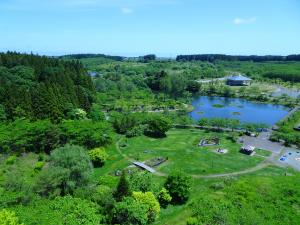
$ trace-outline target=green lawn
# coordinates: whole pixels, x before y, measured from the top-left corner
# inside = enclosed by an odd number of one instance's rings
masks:
[[[266,157],[271,156],[272,153],[269,151],[268,151],[261,149],[255,149],[255,152],[259,155]]]
[[[124,154],[131,158],[142,161],[161,156],[168,157],[168,161],[156,169],[161,172],[168,173],[174,170],[179,169],[191,175],[196,174],[203,175],[208,174],[232,172],[246,169],[254,166],[263,161],[263,157],[252,157],[239,153],[240,145],[235,143],[234,143],[226,138],[226,134],[222,133],[207,132],[199,130],[172,129],[167,134],[167,138],[157,139],[143,136],[127,139],[127,146],[121,149]],[[219,146],[202,147],[198,147],[199,140],[208,137],[220,137],[221,141]],[[213,152],[218,148],[222,148],[230,150],[227,154],[218,154]]]

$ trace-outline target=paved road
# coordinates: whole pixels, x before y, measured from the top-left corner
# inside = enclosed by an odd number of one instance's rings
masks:
[[[250,145],[255,147],[258,148],[270,151],[278,154],[281,150],[284,147],[282,143],[277,142],[273,142],[269,140],[269,138],[271,134],[271,132],[261,132],[258,137],[256,137],[244,136],[239,139],[240,143],[244,144],[245,145]]]

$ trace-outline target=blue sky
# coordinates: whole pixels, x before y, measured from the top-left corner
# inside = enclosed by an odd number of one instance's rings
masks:
[[[54,55],[70,53],[100,53],[122,55],[138,55],[154,53],[160,56],[174,56],[178,54],[197,54],[210,53],[241,54],[245,55],[254,54],[262,55],[269,54],[279,54],[284,55],[296,53],[300,54],[300,0],[148,0],[0,0],[0,51],[14,50],[24,52],[33,52],[43,54]]]

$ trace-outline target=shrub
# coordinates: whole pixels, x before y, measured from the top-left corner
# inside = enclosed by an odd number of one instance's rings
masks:
[[[9,156],[6,160],[6,164],[9,165],[13,165],[14,164],[16,160],[16,156],[12,155],[13,156]]]
[[[143,135],[144,132],[146,127],[145,125],[140,125],[136,126],[129,130],[125,132],[126,137],[131,138],[129,137],[134,137]]]
[[[199,224],[197,218],[193,217],[189,217],[187,221],[187,225],[198,225]]]
[[[84,146],[89,149],[92,149],[101,146],[109,145],[112,141],[111,134],[111,128],[109,124],[105,122],[96,122],[89,120],[76,120],[78,121],[71,120],[67,120],[60,123],[61,134],[62,132],[61,138],[61,142],[65,144],[68,143],[75,144],[80,146]]]
[[[0,224],[5,225],[25,225],[22,223],[20,223],[18,218],[16,217],[15,212],[6,210],[7,209],[4,209],[0,210]]]
[[[172,198],[169,193],[165,188],[161,188],[163,189],[159,192],[158,196],[158,200],[160,204],[163,208],[167,207],[167,205],[171,202]]]
[[[45,164],[46,163],[42,161],[38,161],[35,165],[34,167],[34,171],[37,172],[41,171]]]
[[[62,216],[62,219],[61,224],[67,224],[74,225],[79,224],[83,225],[100,224],[101,219],[102,216],[97,213],[97,205],[89,201],[78,198],[74,198],[70,196],[66,196],[64,197],[58,197],[54,200],[52,201],[51,206],[50,206],[52,210],[57,212],[58,213]]]
[[[89,151],[89,155],[91,160],[92,160],[93,164],[95,167],[99,167],[103,166],[108,157],[108,155],[105,150],[104,148],[96,148],[94,149]]]
[[[139,204],[144,205],[147,209],[147,214],[148,222],[150,223],[155,221],[159,216],[160,211],[160,207],[159,203],[152,192],[144,192],[146,193],[140,192],[133,192],[132,196]]]
[[[131,189],[130,184],[126,175],[126,172],[123,171],[118,184],[117,187],[117,188],[114,194],[114,198],[118,201],[122,201],[123,198],[127,196],[130,196],[132,192]]]
[[[146,225],[148,220],[147,213],[147,209],[145,205],[141,204],[131,197],[127,197],[123,199],[123,201],[116,203],[113,212],[112,224],[132,225],[133,224]]]
[[[44,161],[45,160],[45,156],[44,153],[39,153],[38,157],[38,161]]]
[[[180,172],[176,172],[171,174],[170,174],[167,179],[164,186],[169,192],[172,198],[172,203],[177,204],[182,204],[186,202],[188,200],[190,193],[191,180],[190,177]]]
[[[151,117],[146,120],[147,127],[145,131],[145,134],[151,137],[164,137],[166,136],[166,132],[171,128],[171,122],[168,118],[158,115],[152,115]]]
[[[89,157],[85,149],[79,146],[66,145],[66,146],[58,148],[52,151],[50,158],[49,166],[47,170],[43,170],[37,186],[39,193],[50,196],[63,195],[72,194],[76,188],[85,186],[89,184],[90,178],[92,171],[92,165],[90,161]]]
[[[156,193],[159,191],[157,183],[153,181],[153,176],[151,173],[143,171],[144,172],[138,172],[131,174],[129,178],[130,184],[132,191],[140,191],[145,192],[150,191],[154,193]]]
[[[69,113],[68,111],[67,116],[69,119],[76,120],[82,120],[88,118],[86,117],[87,115],[86,111],[80,108],[74,108],[76,109],[72,109]]]

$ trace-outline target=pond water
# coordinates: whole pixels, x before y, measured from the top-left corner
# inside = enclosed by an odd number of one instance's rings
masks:
[[[260,103],[255,103],[244,99],[232,98],[217,97],[201,96],[202,97],[195,98],[192,103],[194,107],[193,111],[189,113],[192,119],[197,120],[204,117],[209,118],[214,118],[218,117],[223,118],[237,119],[244,123],[263,123],[271,126],[287,115],[290,109],[283,106],[270,104]]]

